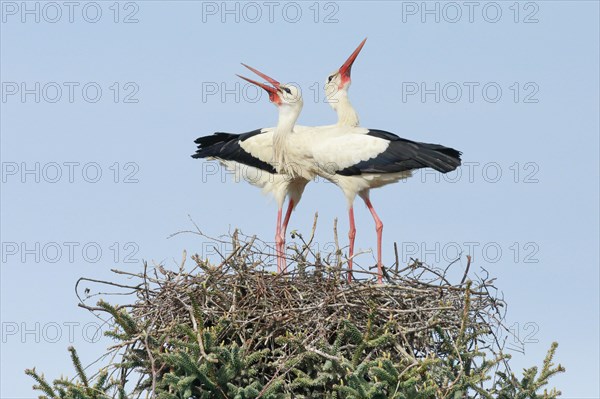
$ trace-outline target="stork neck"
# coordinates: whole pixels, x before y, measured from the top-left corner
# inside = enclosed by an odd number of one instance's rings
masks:
[[[288,174],[293,177],[295,173],[291,166],[291,162],[288,158],[287,151],[288,153],[287,143],[289,136],[293,131],[293,128],[300,112],[296,109],[292,108],[285,106],[287,107],[280,107],[278,122],[273,135],[273,157],[276,165],[275,167],[278,172]]]
[[[338,122],[336,123],[340,126],[348,126],[355,127],[359,125],[359,119],[358,115],[349,100],[347,96],[340,96],[336,109],[338,117]]]
[[[289,107],[281,107],[279,111],[278,122],[275,131],[278,134],[284,134],[291,133],[296,122],[299,116],[299,112]]]

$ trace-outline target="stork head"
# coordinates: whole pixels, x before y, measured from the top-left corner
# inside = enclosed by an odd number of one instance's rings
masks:
[[[289,84],[282,84],[265,74],[245,64],[241,64],[243,65],[267,81],[272,86],[270,86],[239,75],[238,76],[243,79],[264,89],[269,94],[269,98],[271,102],[281,109],[290,109],[298,112],[302,109],[303,101],[299,87]]]
[[[351,69],[353,64],[364,45],[367,39],[365,38],[354,51],[340,68],[329,75],[328,76],[325,83],[325,92],[330,104],[335,110],[336,104],[341,98],[346,96],[351,83]]]

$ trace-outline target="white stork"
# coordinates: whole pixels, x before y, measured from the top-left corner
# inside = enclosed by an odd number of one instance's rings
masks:
[[[262,188],[264,192],[272,193],[278,205],[277,223],[275,236],[277,260],[277,269],[279,273],[285,270],[285,234],[291,213],[299,201],[306,185],[315,176],[307,170],[297,172],[288,168],[294,162],[293,158],[287,167],[278,165],[278,157],[282,163],[281,153],[275,151],[274,140],[282,135],[292,133],[296,121],[303,107],[303,102],[298,89],[294,86],[281,84],[268,76],[252,68],[248,67],[267,80],[273,87],[255,81],[241,76],[241,78],[262,88],[268,92],[270,101],[278,107],[279,114],[277,127],[259,129],[243,134],[234,134],[218,132],[210,136],[200,137],[194,141],[199,146],[192,158],[200,158],[217,159],[229,169],[241,173],[246,180],[254,185]],[[286,196],[289,196],[289,206],[282,222],[282,209]]]
[[[359,129],[359,116],[348,99],[348,91],[351,84],[351,67],[366,41],[366,37],[340,69],[328,76],[325,86],[326,95],[329,103],[339,116],[337,126],[325,126],[318,128],[314,133],[318,142],[313,148],[312,157],[317,166],[316,173],[328,179],[341,188],[347,198],[349,219],[349,239],[348,282],[352,280],[353,257],[356,232],[353,204],[357,194],[363,199],[375,222],[377,237],[378,282],[382,283],[382,236],[383,224],[377,214],[369,198],[369,189],[386,185],[411,176],[412,170],[427,167],[431,167],[443,173],[450,172],[460,165],[460,152],[440,145],[414,142],[400,138],[392,133],[378,130]]]

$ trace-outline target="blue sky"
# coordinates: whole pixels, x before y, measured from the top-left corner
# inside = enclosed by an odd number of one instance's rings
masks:
[[[568,371],[551,382],[568,398],[599,398],[599,250],[598,3],[593,1],[481,2],[468,3],[416,2],[222,2],[166,1],[46,3],[2,1],[1,78],[2,237],[1,298],[2,341],[0,398],[35,397],[23,369],[34,366],[52,378],[72,372],[66,347],[76,345],[85,364],[99,356],[111,341],[92,337],[97,320],[78,307],[73,287],[78,277],[112,279],[110,268],[139,271],[142,259],[175,266],[184,250],[209,256],[210,249],[204,239],[188,233],[169,238],[172,233],[193,228],[189,215],[207,235],[218,236],[237,228],[268,241],[274,236],[276,205],[253,187],[235,183],[211,163],[190,159],[196,137],[218,131],[242,132],[276,123],[276,108],[236,77],[243,61],[281,80],[301,85],[306,105],[298,123],[313,125],[333,123],[335,115],[323,101],[321,88],[327,74],[337,68],[365,36],[369,39],[354,66],[350,95],[364,126],[387,130],[409,139],[446,144],[462,151],[464,164],[460,171],[442,178],[434,173],[416,173],[411,180],[374,191],[371,198],[384,224],[384,262],[393,263],[393,242],[398,242],[401,258],[417,257],[433,264],[446,265],[459,250],[474,257],[473,268],[490,270],[509,304],[508,322],[525,342],[525,354],[512,353],[514,370],[540,363],[552,340],[560,343],[556,358]],[[289,227],[308,233],[315,210],[320,213],[316,242],[325,249],[332,240],[332,220],[339,218],[340,239],[345,243],[348,226],[344,196],[330,183],[320,181],[309,185]],[[357,249],[372,249],[376,243],[373,222],[364,205],[356,203]],[[366,253],[359,262],[372,263],[372,256]]]

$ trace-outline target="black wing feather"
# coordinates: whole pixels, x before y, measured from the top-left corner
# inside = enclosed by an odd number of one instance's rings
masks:
[[[461,165],[460,152],[454,149],[437,144],[433,144],[416,142],[404,139],[390,132],[379,130],[370,130],[368,135],[390,141],[388,148],[374,158],[361,162],[337,172],[339,175],[350,176],[371,173],[395,173],[429,167],[443,173],[449,172]]]
[[[241,147],[240,143],[258,134],[262,134],[262,129],[255,130],[241,134],[234,134],[222,132],[217,132],[212,135],[197,138],[195,142],[198,146],[196,153],[192,155],[194,159],[212,157],[222,160],[233,161],[265,171],[269,173],[276,173],[275,167],[253,156]]]

